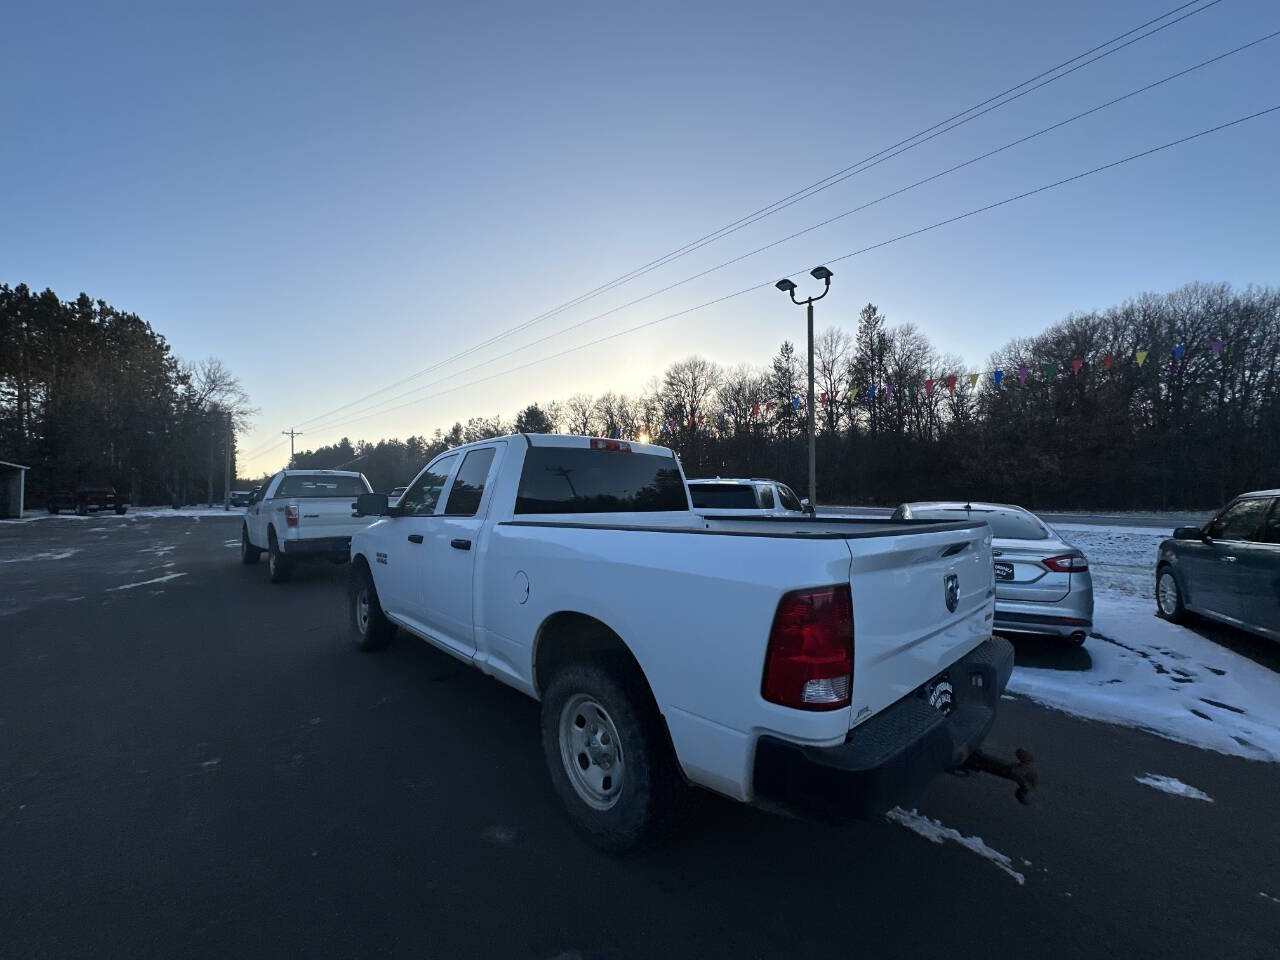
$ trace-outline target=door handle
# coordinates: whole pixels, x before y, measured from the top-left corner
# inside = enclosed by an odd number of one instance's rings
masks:
[[[451,540],[451,547],[461,550],[471,550],[472,542],[468,539],[456,538]]]
[[[1237,558],[1234,556],[1224,556],[1221,558],[1223,562],[1233,563],[1237,561]]]
[[[424,538],[422,534],[409,534],[407,538],[409,542],[417,544],[422,544]]]

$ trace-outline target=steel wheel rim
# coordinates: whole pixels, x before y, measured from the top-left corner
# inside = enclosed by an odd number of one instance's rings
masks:
[[[367,634],[369,618],[369,603],[368,592],[366,588],[362,588],[357,595],[356,612],[357,625],[359,632],[363,635]]]
[[[1169,572],[1163,572],[1158,581],[1157,596],[1161,611],[1167,615],[1171,615],[1176,611],[1177,603],[1177,583]]]
[[[624,785],[625,769],[622,747],[615,724],[606,709],[593,698],[583,693],[570,698],[561,710],[558,726],[558,737],[562,762],[571,785],[582,800],[595,810],[608,810],[617,803]]]

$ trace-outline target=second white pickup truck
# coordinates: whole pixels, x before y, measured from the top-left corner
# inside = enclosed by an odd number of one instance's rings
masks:
[[[378,493],[359,497],[354,513],[379,519],[352,535],[350,613],[357,645],[375,650],[401,628],[541,701],[542,746],[554,786],[571,814],[597,845],[618,852],[659,837],[675,819],[689,784],[735,799],[836,818],[866,816],[913,799],[938,772],[964,765],[986,737],[1012,668],[1012,646],[990,635],[995,597],[990,531],[983,523],[756,517],[716,519],[693,514],[679,461],[668,448],[569,436],[513,435],[449,450],[426,466],[395,505]]]
[[[353,499],[372,490],[366,478],[358,472],[331,470],[281,470],[256,492],[246,510],[242,527],[241,560],[243,564],[255,564],[263,551],[268,552],[268,572],[271,583],[282,583],[290,578],[294,563],[300,560],[325,559],[343,562],[349,558],[349,544],[352,533],[369,522],[354,518],[350,507]]]

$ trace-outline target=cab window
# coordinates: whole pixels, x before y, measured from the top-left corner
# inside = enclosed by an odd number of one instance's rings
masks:
[[[434,462],[417,478],[401,498],[399,504],[402,516],[430,516],[434,514],[449,474],[458,458],[458,454],[450,454]]]
[[[790,511],[802,511],[803,507],[799,499],[791,488],[784,484],[778,484],[779,499],[783,508]]]
[[[1270,499],[1260,497],[1237,501],[1210,524],[1209,535],[1212,539],[1231,541],[1248,541],[1254,539],[1271,504]]]
[[[446,516],[474,516],[478,512],[482,499],[489,470],[494,457],[495,449],[490,447],[470,451],[466,454],[454,480],[444,511]]]

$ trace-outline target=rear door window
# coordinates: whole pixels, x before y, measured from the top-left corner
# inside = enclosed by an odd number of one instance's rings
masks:
[[[689,485],[690,498],[695,508],[716,509],[753,509],[757,507],[753,487],[746,484],[701,483]]]
[[[614,449],[554,446],[533,446],[526,453],[515,506],[515,514],[542,514],[683,511],[689,510],[688,496],[675,456],[633,452],[628,449]]]
[[[1255,538],[1271,505],[1271,499],[1263,497],[1257,497],[1238,501],[1221,514],[1210,526],[1209,535],[1212,539],[1231,541],[1249,541]]]
[[[775,500],[772,488],[768,486],[760,487],[759,493],[760,499],[760,507],[767,510],[773,509],[775,505]]]
[[[1258,542],[1273,544],[1280,544],[1280,499],[1274,499],[1272,503],[1271,509],[1260,530],[1257,537]]]
[[[489,470],[495,454],[495,448],[490,447],[470,451],[466,454],[454,480],[443,513],[448,516],[473,516],[478,512],[483,495]]]

